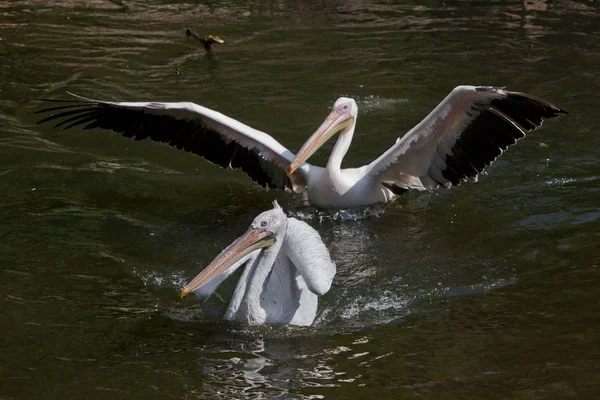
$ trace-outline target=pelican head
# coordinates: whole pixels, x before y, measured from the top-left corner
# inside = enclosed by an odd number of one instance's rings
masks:
[[[211,281],[220,275],[245,256],[258,249],[270,247],[276,242],[276,238],[283,232],[284,234],[287,227],[287,216],[275,200],[273,209],[263,212],[255,218],[247,231],[226,248],[202,271],[181,291],[181,297],[185,297],[186,295],[195,291]]]
[[[288,174],[292,174],[295,170],[312,156],[313,153],[338,132],[343,135],[351,131],[358,113],[358,108],[356,102],[351,98],[341,97],[335,102],[329,115],[316,131],[306,142],[302,147],[288,168]]]

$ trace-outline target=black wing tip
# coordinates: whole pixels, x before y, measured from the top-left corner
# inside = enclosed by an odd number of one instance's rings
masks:
[[[44,117],[36,122],[37,125],[52,121],[60,121],[53,128],[57,128],[67,123],[84,118],[93,114],[97,116],[101,109],[97,107],[97,103],[85,103],[77,102],[79,103],[64,106],[45,108],[37,111],[33,114],[46,114]],[[73,124],[62,128],[64,130],[68,129],[78,124]]]
[[[99,101],[81,96],[78,95],[68,91],[65,92],[70,96],[74,98],[70,99],[59,99],[53,98],[55,99],[47,98],[34,98],[33,100],[37,101],[57,103],[80,103],[84,104],[93,103],[98,103]]]
[[[504,117],[509,119],[516,123],[526,132],[534,131],[542,126],[544,120],[558,117],[561,114],[569,114],[568,112],[544,100],[528,94],[520,92],[502,91],[502,96],[491,101],[489,108],[494,108],[499,111]]]
[[[40,109],[32,113],[35,114],[41,114],[43,113],[55,111],[70,108],[74,108],[80,106],[78,105],[67,105],[69,106],[65,106],[46,108]]]
[[[567,111],[563,109],[561,109],[555,106],[553,106],[554,110],[556,114],[555,116],[558,117],[560,113],[561,114],[569,115],[570,113]]]
[[[53,114],[36,122],[37,125],[51,120],[65,116],[66,110],[69,109],[73,109],[71,113],[67,113],[66,116],[77,112],[78,107],[83,112],[85,108],[92,105],[101,104],[98,101],[80,96],[67,91],[66,93],[75,99],[61,99],[39,98],[32,99],[38,101],[59,104],[67,104],[54,107],[43,108],[34,112],[33,114],[40,114],[57,112],[57,114]]]
[[[84,102],[82,100],[68,99],[58,99],[40,98],[36,98],[32,100],[39,101],[49,102],[58,103],[80,103]]]
[[[559,117],[561,114],[564,115],[569,115],[569,112],[565,110],[555,106],[549,103],[545,103],[550,109],[550,113],[546,115],[543,116],[543,118],[550,119]]]
[[[508,97],[525,98],[535,102],[538,105],[549,109],[549,110],[553,115],[544,118],[553,118],[558,116],[558,114],[563,114],[567,115],[571,114],[567,111],[535,96],[530,95],[526,93],[520,92],[516,92],[504,90],[504,92]]]

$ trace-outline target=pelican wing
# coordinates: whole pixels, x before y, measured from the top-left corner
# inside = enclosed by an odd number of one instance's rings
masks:
[[[318,232],[307,224],[294,218],[288,218],[288,224],[285,238],[282,248],[286,255],[304,279],[310,291],[318,295],[323,295],[329,290],[334,276],[336,272],[336,266],[331,260],[329,253]]]
[[[215,111],[191,102],[170,103],[156,102],[104,102],[75,96],[77,100],[43,100],[68,104],[40,110],[36,113],[51,113],[39,123],[55,120],[60,121],[54,126],[66,129],[80,125],[85,129],[99,128],[108,129],[121,133],[126,137],[133,137],[136,141],[148,138],[201,156],[213,163],[234,169],[240,168],[261,186],[272,188],[290,188],[297,192],[302,191],[305,186],[305,179],[303,173],[288,175],[286,170],[295,156],[271,136]]]
[[[553,118],[566,112],[544,101],[523,93],[506,91],[500,88],[490,87],[458,86],[424,119],[405,135],[397,140],[395,145],[368,166],[368,172],[377,182],[398,194],[408,189],[414,188],[422,190],[440,187],[449,188],[469,179],[476,182],[479,174],[510,146],[525,136],[525,132],[533,131],[542,125],[543,118]]]

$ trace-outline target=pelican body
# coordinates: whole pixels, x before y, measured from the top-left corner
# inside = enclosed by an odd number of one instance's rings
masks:
[[[241,322],[252,325],[273,324],[311,325],[315,319],[318,303],[318,296],[326,293],[330,288],[336,269],[327,249],[317,232],[307,224],[294,218],[288,218],[276,202],[273,209],[262,213],[254,219],[248,231],[229,246],[182,290],[181,297],[193,292],[197,297],[204,298],[210,296],[224,280],[240,268],[244,267],[224,317],[228,320]]]
[[[192,103],[174,103],[152,102],[146,103],[104,102],[79,97],[75,100],[61,100],[69,104],[37,111],[51,113],[38,123],[56,119],[62,120],[55,125],[67,128],[84,124],[84,129],[99,128],[110,129],[137,140],[150,138],[199,155],[223,167],[242,170],[263,187],[272,188],[287,188],[297,192],[307,191],[310,203],[325,208],[340,208],[361,206],[379,202],[386,202],[411,189],[430,190],[439,187],[447,189],[466,181],[477,181],[479,174],[510,146],[541,125],[544,119],[556,117],[567,112],[551,104],[527,94],[486,86],[458,86],[426,117],[373,162],[358,168],[342,168],[342,161],[351,144],[357,121],[358,108],[354,99],[342,97],[336,101],[329,116],[295,155],[271,136],[215,111]],[[314,152],[338,132],[338,138],[326,166],[322,167],[311,165],[307,161]]]

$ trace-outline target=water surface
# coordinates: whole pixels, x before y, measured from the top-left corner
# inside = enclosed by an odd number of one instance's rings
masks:
[[[340,398],[513,399],[594,398],[600,387],[600,233],[600,148],[597,136],[600,47],[598,3],[591,1],[358,1],[304,2],[216,1],[203,5],[168,0],[56,2],[31,0],[0,3],[0,215],[0,350],[0,399],[137,399]],[[195,156],[153,143],[135,143],[110,132],[53,129],[50,124],[36,125],[37,98],[66,98],[66,91],[106,100],[195,101],[270,133],[295,152],[326,115],[338,96],[355,97],[360,110],[357,131],[344,165],[359,166],[377,157],[459,84],[497,85],[539,96],[571,112],[569,116],[548,122],[501,157],[477,183],[431,193],[410,193],[391,204],[331,213],[311,207],[302,196],[257,188],[242,172],[222,170]],[[320,232],[339,268],[332,290],[322,298],[315,327],[243,327],[220,320],[235,283],[229,280],[207,304],[177,297],[181,286],[245,229],[253,218],[276,199],[293,216],[307,221]],[[219,35],[227,42],[207,57],[199,43],[185,37],[186,28]],[[331,144],[313,158],[316,164],[325,163]]]

